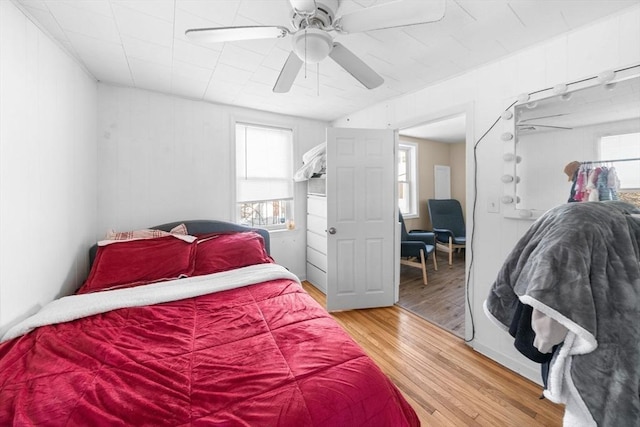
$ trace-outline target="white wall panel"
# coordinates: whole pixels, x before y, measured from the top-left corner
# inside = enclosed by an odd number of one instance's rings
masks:
[[[88,248],[94,241],[96,221],[96,110],[97,94],[96,83],[57,45],[28,20],[11,2],[0,0],[0,133],[0,329],[9,325],[36,307],[75,290],[86,277],[88,266]]]
[[[231,168],[233,156],[232,127],[235,120],[294,128],[294,159],[296,168],[302,165],[302,154],[324,140],[327,123],[190,100],[148,91],[99,84],[98,89],[98,156],[99,160],[98,199],[98,225],[96,239],[101,238],[108,229],[125,230],[147,227],[167,222],[191,219],[213,219],[230,220],[233,215],[234,185]],[[302,278],[305,278],[306,214],[306,183],[299,183],[295,185],[296,204],[294,208],[296,229],[271,233],[272,256],[280,263]]]
[[[333,124],[338,127],[393,128],[438,116],[439,112],[461,105],[472,105],[472,117],[468,117],[468,125],[472,131],[473,141],[467,141],[467,228],[471,231],[474,193],[473,147],[476,142],[520,93],[533,91],[596,75],[606,69],[620,68],[640,63],[640,30],[637,24],[640,20],[640,7],[634,7],[590,25],[575,30],[469,72],[431,86],[417,92],[378,104],[337,120]],[[507,219],[498,214],[486,212],[485,203],[489,196],[495,197],[504,165],[502,158],[503,145],[500,139],[501,128],[497,126],[477,147],[478,180],[476,221],[474,235],[474,261],[471,273],[470,296],[472,303],[476,333],[473,347],[505,365],[539,382],[539,366],[528,361],[513,348],[513,339],[489,321],[483,313],[482,305],[503,261],[518,240],[530,226],[532,222]],[[470,336],[470,326],[466,336]]]

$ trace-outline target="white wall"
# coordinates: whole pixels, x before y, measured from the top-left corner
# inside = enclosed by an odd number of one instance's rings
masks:
[[[10,324],[38,304],[45,304],[56,297],[73,291],[87,277],[88,249],[95,233],[96,219],[96,83],[71,58],[9,1],[0,1],[0,285],[0,329]]]
[[[467,117],[468,128],[474,138],[467,140],[467,225],[470,231],[473,225],[474,175],[473,151],[475,143],[499,116],[516,98],[518,94],[537,90],[595,75],[606,69],[614,69],[640,63],[640,6],[635,6],[619,14],[545,42],[495,62],[405,96],[375,105],[334,122],[334,126],[379,128],[388,126],[394,128],[407,123],[420,123],[426,117],[437,117],[440,112],[450,110],[460,105],[472,105],[471,112]],[[502,158],[503,144],[500,138],[501,129],[498,125],[477,147],[478,178],[476,222],[473,237],[474,260],[471,275],[470,290],[476,333],[473,343],[474,348],[515,370],[539,381],[538,366],[528,361],[513,348],[513,340],[489,321],[483,313],[482,305],[503,261],[518,239],[530,225],[529,221],[506,219],[499,214],[486,212],[487,199],[502,196],[502,185],[500,181],[504,166]],[[467,266],[471,259],[467,255]],[[469,337],[472,329],[467,328]]]
[[[147,91],[100,84],[98,100],[98,233],[95,238],[100,239],[108,229],[125,230],[147,227],[167,222],[191,219],[232,220],[235,185],[232,177],[235,141],[232,140],[234,120],[294,128],[294,160],[301,166],[303,153],[324,140],[327,123],[263,112],[184,99]],[[306,230],[306,183],[298,183],[295,187],[296,194],[295,217],[296,229],[292,231],[271,232],[272,257],[303,279],[306,275],[305,252]]]

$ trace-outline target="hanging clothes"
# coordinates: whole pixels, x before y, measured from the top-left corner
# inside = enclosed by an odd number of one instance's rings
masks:
[[[619,200],[618,193],[620,186],[620,181],[617,174],[615,167],[611,167],[608,174],[607,181],[607,185],[610,191],[611,196],[611,200]]]
[[[612,200],[611,190],[608,186],[608,182],[609,168],[605,166],[601,168],[601,172],[598,176],[596,183],[596,187],[599,198],[599,201],[603,201]]]
[[[565,174],[573,173],[570,179],[572,182],[568,202],[604,201],[611,200],[619,200],[618,194],[620,187],[620,182],[616,172],[615,167],[601,166],[594,166],[594,163],[600,162],[571,162],[565,166],[564,170]]]
[[[578,170],[574,170],[573,176],[571,180],[572,184],[568,201],[570,203],[580,201],[576,199],[576,192],[577,182]]]
[[[588,194],[587,201],[599,201],[599,195],[596,187],[596,183],[601,170],[602,169],[598,167],[593,169],[589,170],[588,177],[588,182],[586,188]]]
[[[578,170],[576,176],[576,180],[574,200],[577,202],[582,202],[586,193],[587,172],[586,171],[585,165],[581,165]]]
[[[569,197],[568,202],[576,202],[577,200],[575,199],[576,193],[577,177],[579,169],[581,165],[579,161],[572,161],[566,165],[564,169],[564,173],[568,176],[568,180],[573,183],[572,184]]]

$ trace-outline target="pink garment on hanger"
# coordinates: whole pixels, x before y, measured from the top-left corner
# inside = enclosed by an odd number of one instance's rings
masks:
[[[602,169],[598,167],[592,170],[591,170],[588,176],[588,182],[586,187],[587,189],[587,199],[583,201],[599,201],[599,193],[597,189],[597,180],[600,173]]]
[[[587,168],[583,164],[580,168],[577,179],[575,200],[580,201],[580,202],[585,201],[586,192],[585,194],[587,180]]]

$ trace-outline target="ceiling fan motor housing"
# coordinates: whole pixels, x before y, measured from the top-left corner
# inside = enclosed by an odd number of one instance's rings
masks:
[[[335,18],[335,14],[339,5],[339,0],[322,0],[320,1],[315,1],[316,9],[311,13],[294,9],[291,20],[292,27],[296,30],[304,28],[314,27],[327,29],[332,29]]]

